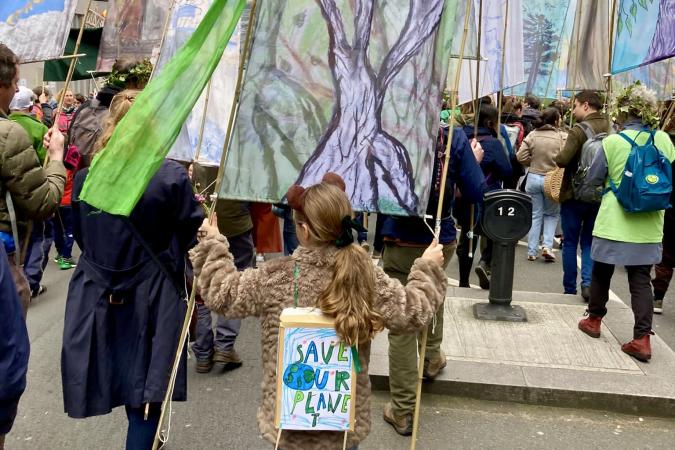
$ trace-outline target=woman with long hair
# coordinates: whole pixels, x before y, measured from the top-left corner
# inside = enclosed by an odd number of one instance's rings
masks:
[[[555,232],[560,218],[560,205],[544,195],[544,180],[546,173],[556,168],[555,158],[565,144],[566,134],[559,130],[560,120],[560,114],[558,108],[549,108],[542,112],[540,126],[525,137],[517,154],[518,161],[529,169],[525,191],[532,197],[532,224],[528,238],[528,261],[534,261],[538,258],[539,245],[543,227],[543,244],[541,254],[545,262],[555,262],[556,258],[552,251]]]
[[[75,177],[73,192],[73,211],[74,233],[82,254],[69,286],[66,308],[62,352],[62,376],[65,410],[70,417],[81,418],[110,413],[114,407],[125,406],[129,424],[125,448],[143,450],[151,448],[159,420],[161,402],[165,395],[186,309],[184,278],[185,254],[193,243],[204,214],[194,195],[186,169],[177,163],[165,159],[128,218],[103,212],[79,199],[89,169],[82,169]],[[139,91],[122,91],[113,98],[105,130],[97,144],[97,152],[105,153],[108,142],[120,121],[131,107]],[[185,351],[178,372],[173,399],[179,401],[187,399]]]
[[[294,210],[295,227],[300,245],[292,255],[264,263],[257,269],[237,272],[226,238],[219,233],[217,228],[205,222],[200,231],[200,243],[190,254],[202,297],[210,309],[231,318],[258,317],[261,322],[263,358],[263,385],[262,402],[258,414],[258,424],[264,437],[274,444],[277,434],[274,420],[277,379],[277,342],[282,309],[293,306],[314,307],[335,320],[335,328],[340,340],[349,346],[358,344],[358,358],[361,369],[356,378],[356,426],[347,436],[347,448],[355,448],[368,434],[370,427],[370,385],[368,374],[371,341],[377,332],[385,327],[400,332],[412,333],[426,325],[444,299],[447,279],[442,269],[443,255],[441,245],[433,243],[413,265],[407,286],[389,277],[378,267],[374,266],[368,253],[353,241],[352,228],[356,227],[350,203],[344,191],[344,181],[336,174],[326,174],[323,182],[305,189],[293,185],[287,195],[289,204]],[[286,450],[342,449],[344,433],[329,431],[301,431],[284,430],[278,447]]]

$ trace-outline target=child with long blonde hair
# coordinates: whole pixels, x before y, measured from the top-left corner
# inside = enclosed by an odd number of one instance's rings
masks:
[[[446,295],[447,279],[442,269],[443,257],[441,244],[433,243],[413,265],[408,283],[405,288],[399,281],[389,278],[379,267],[375,267],[364,249],[353,243],[352,228],[356,227],[350,203],[344,191],[344,181],[336,174],[327,174],[321,183],[307,188],[292,186],[287,195],[289,205],[293,208],[297,234],[300,245],[292,255],[265,263],[260,268],[237,272],[226,238],[205,220],[199,233],[200,243],[190,253],[201,296],[210,309],[229,318],[258,317],[261,323],[263,359],[263,388],[262,403],[257,414],[261,434],[273,444],[276,440],[275,415],[277,348],[280,318],[283,309],[291,306],[315,307],[335,319],[336,333],[346,345],[358,344],[358,357],[361,371],[357,374],[355,427],[347,436],[347,448],[355,448],[370,431],[370,383],[368,373],[371,339],[384,327],[401,332],[412,333],[428,324]],[[328,431],[283,431],[279,445],[283,450],[304,449],[343,449],[343,433]]]

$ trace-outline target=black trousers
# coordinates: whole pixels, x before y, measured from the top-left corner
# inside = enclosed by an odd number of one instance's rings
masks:
[[[652,332],[653,304],[653,295],[651,287],[651,265],[640,265],[636,266],[626,266],[631,297],[631,304],[635,320],[633,337],[636,339]],[[615,265],[594,261],[590,290],[590,299],[588,309],[589,315],[603,317],[607,314],[606,305],[609,299],[610,282],[613,275]]]

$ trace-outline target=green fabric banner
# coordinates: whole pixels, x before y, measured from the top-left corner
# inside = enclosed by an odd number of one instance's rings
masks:
[[[95,207],[112,214],[128,216],[144,192],[150,180],[159,168],[178,135],[183,124],[219,62],[245,6],[246,0],[215,0],[203,20],[187,42],[138,96],[130,110],[117,126],[106,147],[98,153],[94,159],[81,193],[80,199]]]
[[[89,71],[95,71],[97,62],[99,45],[103,28],[92,28],[84,30],[82,39],[78,53],[86,55],[79,58],[75,66],[75,70],[73,74],[72,80],[79,80],[90,79],[92,75]],[[47,60],[44,65],[44,75],[43,79],[46,81],[65,81],[71,61],[71,59]],[[73,55],[75,46],[79,32],[79,28],[71,28],[63,55]],[[98,76],[95,72],[93,76]]]

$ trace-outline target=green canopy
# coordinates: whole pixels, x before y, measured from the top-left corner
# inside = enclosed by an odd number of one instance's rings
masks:
[[[87,55],[78,58],[73,75],[72,80],[79,80],[90,79],[92,75],[89,71],[94,71],[96,67],[99,46],[103,28],[91,28],[84,30],[82,39],[78,53]],[[44,81],[65,81],[71,61],[71,58],[46,61],[44,65]],[[74,51],[79,32],[79,28],[71,28],[64,52],[64,55],[72,55]]]

